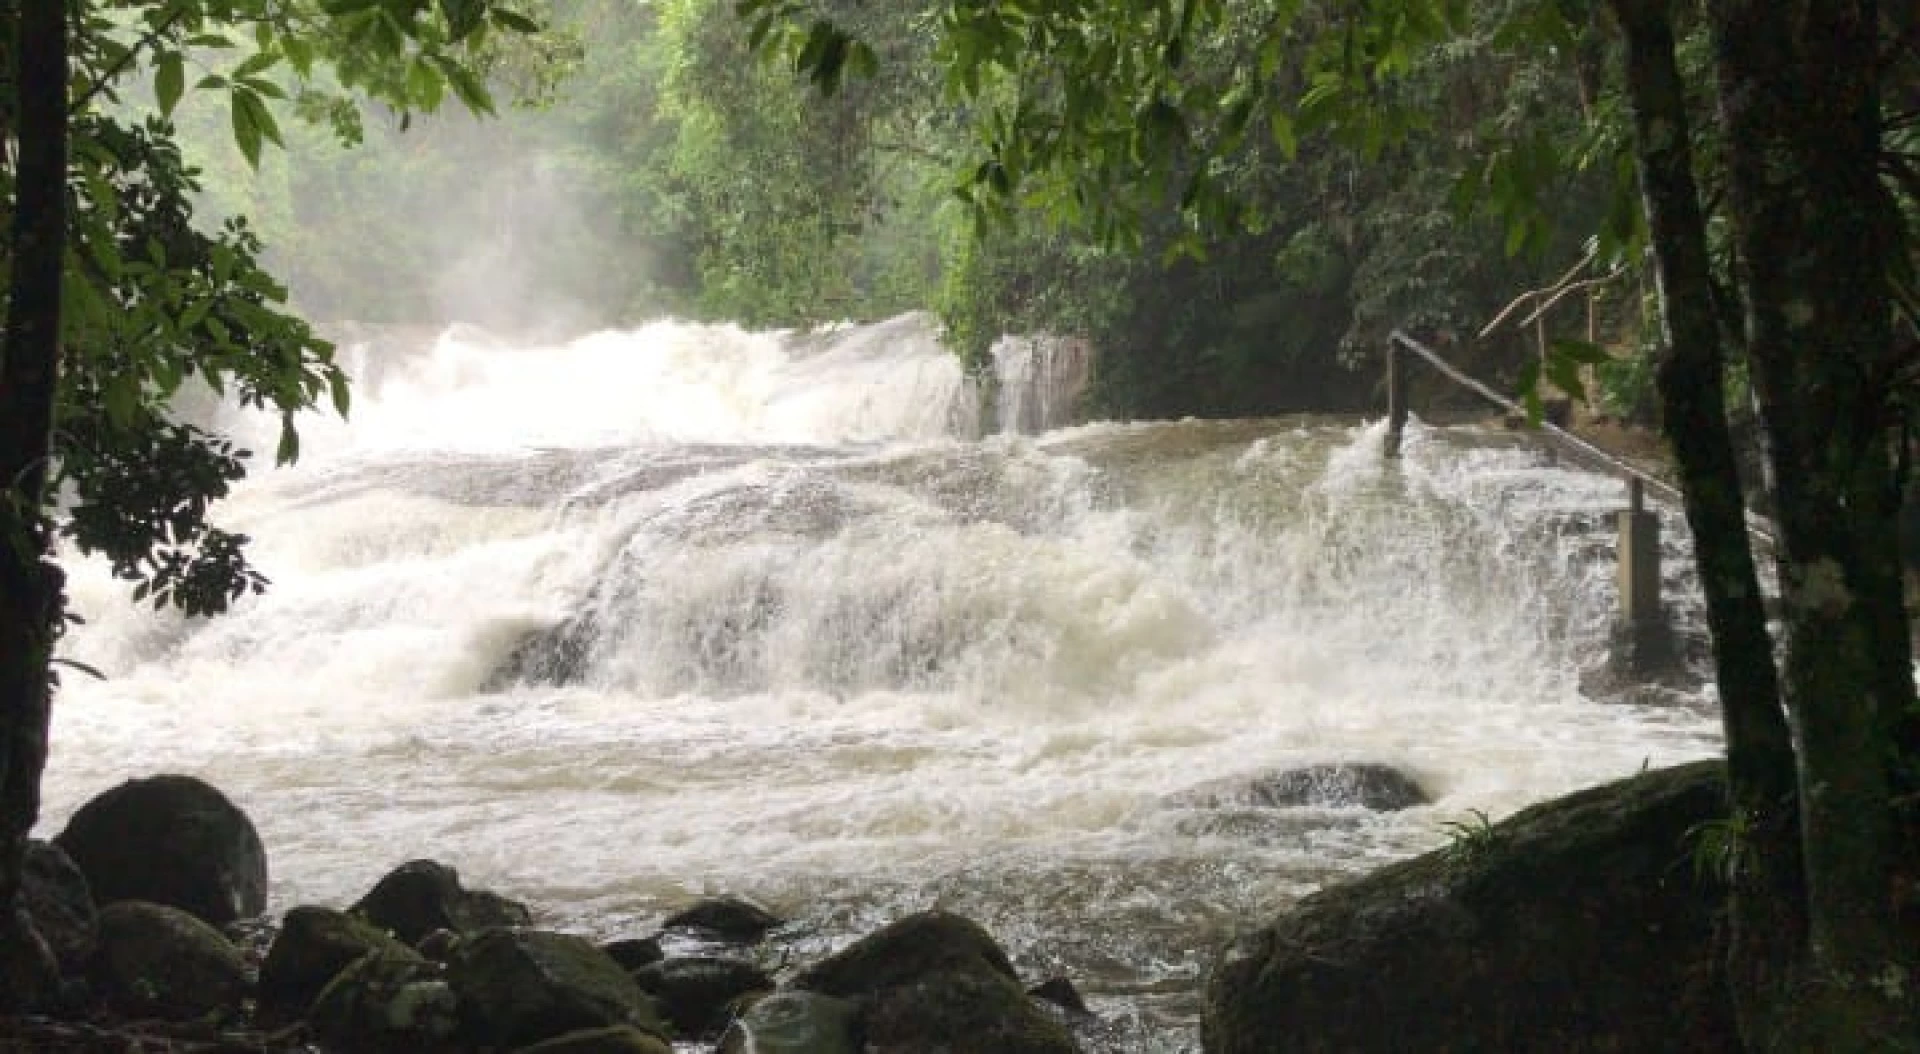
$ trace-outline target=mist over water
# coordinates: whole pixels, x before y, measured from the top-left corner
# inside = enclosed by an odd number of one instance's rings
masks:
[[[1704,709],[1600,705],[1578,695],[1577,672],[1600,657],[1611,602],[1613,481],[1556,467],[1511,437],[1414,426],[1398,464],[1380,461],[1380,424],[1327,419],[1111,424],[967,440],[978,401],[922,316],[804,336],[668,323],[527,348],[458,327],[415,347],[367,345],[349,357],[361,379],[352,424],[309,422],[300,466],[258,476],[229,502],[223,521],[252,535],[272,591],[211,622],[133,609],[102,566],[71,564],[79,627],[64,648],[111,679],[68,678],[56,712],[45,831],[106,785],[158,770],[196,772],[231,793],[259,823],[274,865],[274,905],[351,902],[394,863],[428,855],[458,866],[469,882],[529,900],[541,921],[606,937],[643,932],[695,893],[742,892],[800,920],[785,939],[809,956],[910,910],[938,904],[978,918],[1007,943],[1025,974],[1068,973],[1107,1020],[1093,1040],[1120,1051],[1190,1047],[1197,978],[1221,939],[1327,880],[1439,844],[1441,824],[1477,809],[1497,816],[1549,795],[1714,750],[1715,726]],[[1205,780],[1302,763],[1392,763],[1417,777],[1437,802],[1408,812],[1172,808],[1166,796]],[[514,657],[545,661],[551,677],[515,673]]]

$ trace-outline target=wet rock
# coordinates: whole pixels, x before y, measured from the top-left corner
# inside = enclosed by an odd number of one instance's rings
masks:
[[[491,927],[530,925],[532,919],[525,905],[490,892],[465,890],[455,869],[431,860],[416,860],[403,864],[386,875],[350,910],[390,932],[405,944],[415,945],[435,930],[445,929],[458,933],[470,933]]]
[[[672,1054],[672,1048],[665,1040],[634,1028],[620,1027],[577,1031],[521,1048],[515,1054]]]
[[[437,965],[408,952],[402,956],[376,952],[362,956],[334,977],[314,1000],[307,1019],[316,1037],[331,1049],[399,1054],[447,1048],[458,1034],[461,1024],[459,1001]]]
[[[1077,1048],[1064,1026],[1035,1005],[1021,986],[1007,956],[983,928],[959,916],[933,910],[903,918],[801,972],[792,983],[797,988],[854,1000],[860,1009],[860,1028],[866,1051],[879,1054],[940,1049],[956,1054],[1072,1054]]]
[[[56,845],[42,840],[30,840],[26,848],[21,894],[22,902],[38,933],[55,956],[62,970],[71,973],[81,970],[92,952],[95,943],[97,911],[87,880],[74,862]]]
[[[241,954],[218,930],[191,914],[170,906],[137,901],[120,901],[104,907],[98,915],[98,938],[89,973],[110,1007],[127,1016],[184,1020],[197,1018],[214,1011],[238,1006],[248,987],[247,967]]]
[[[288,911],[261,967],[257,990],[263,1003],[302,1011],[342,970],[368,954],[376,952],[393,959],[417,959],[421,957],[374,924],[357,917],[325,907],[301,906]]]
[[[1723,892],[1697,879],[1688,859],[1687,831],[1724,814],[1721,766],[1706,762],[1646,774],[1535,806],[1469,839],[1309,896],[1286,915],[1232,942],[1216,965],[1206,990],[1202,1045],[1213,1054],[1270,1054],[1275,1051],[1737,1050],[1711,933]]]
[[[1074,982],[1065,977],[1050,978],[1026,990],[1030,996],[1052,1004],[1073,1015],[1091,1017],[1092,1013]]]
[[[628,971],[633,972],[649,964],[658,962],[666,958],[659,940],[652,938],[629,938],[611,941],[601,946],[601,950]]]
[[[126,782],[94,798],[77,811],[55,841],[86,877],[96,904],[135,900],[171,905],[215,925],[260,914],[266,906],[267,862],[264,848],[250,819],[215,787],[189,776],[165,775]]]
[[[775,988],[772,978],[756,964],[737,959],[693,956],[667,959],[640,967],[633,975],[640,988],[654,997],[662,1014],[680,1036],[709,1036],[722,1030],[734,1015],[742,996]]]
[[[24,909],[15,909],[10,920],[0,916],[0,1015],[6,1015],[47,1010],[62,1002],[62,981],[60,964],[54,951],[36,928],[34,920]]]
[[[730,943],[755,943],[768,932],[783,924],[783,920],[757,905],[738,897],[722,896],[702,900],[669,916],[662,924],[662,929],[690,931]]]
[[[719,1054],[861,1054],[856,1032],[858,1009],[853,1002],[801,989],[775,992],[753,1003],[729,1028],[719,1044]]]
[[[568,618],[552,626],[533,631],[517,642],[503,661],[484,678],[480,688],[482,693],[498,693],[519,684],[557,686],[578,684],[584,680],[592,659],[594,646],[600,636],[597,620],[591,615],[585,614]]]
[[[1310,806],[1319,807],[1358,807],[1380,811],[1392,811],[1429,803],[1431,799],[1413,778],[1393,767],[1370,763],[1317,765],[1212,781],[1170,796],[1166,803],[1177,807],[1196,808],[1252,807],[1269,808]]]
[[[584,1029],[630,1026],[661,1036],[668,1034],[651,997],[642,991],[630,975],[592,943],[576,936],[536,931],[492,929],[462,940],[448,966],[448,977],[467,1011],[472,1032],[487,1045],[521,1046]]]

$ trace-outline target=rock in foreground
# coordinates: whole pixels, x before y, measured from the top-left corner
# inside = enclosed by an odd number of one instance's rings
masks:
[[[1557,1051],[1736,1050],[1732,1021],[1717,974],[1711,927],[1722,892],[1695,877],[1688,839],[1690,828],[1724,815],[1722,767],[1713,761],[1643,775],[1536,806],[1454,845],[1309,896],[1281,919],[1233,942],[1217,965],[1207,989],[1202,1042],[1211,1054],[1279,1054],[1286,1052],[1553,1050]]]
[[[529,926],[532,917],[524,905],[491,892],[465,889],[455,869],[431,860],[414,860],[401,865],[386,875],[350,910],[388,932],[407,945],[416,945],[432,932],[443,929],[461,935],[492,927]]]
[[[1211,781],[1170,797],[1169,805],[1192,808],[1253,807],[1262,808],[1311,807],[1356,807],[1379,811],[1393,811],[1430,803],[1430,797],[1414,778],[1390,766],[1373,763],[1315,765]]]
[[[130,781],[96,796],[77,811],[55,841],[85,875],[97,905],[132,899],[163,904],[184,910],[215,926],[260,914],[266,906],[267,862],[263,845],[251,820],[220,791],[197,778],[177,774]]]

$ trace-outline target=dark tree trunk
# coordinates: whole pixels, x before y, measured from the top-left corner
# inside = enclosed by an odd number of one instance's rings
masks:
[[[1873,0],[1715,0],[1709,5],[1748,353],[1775,483],[1785,632],[1784,699],[1796,733],[1801,843],[1808,929],[1802,989],[1779,1033],[1789,1046],[1871,1050],[1912,1049],[1919,1041],[1911,951],[1900,946],[1892,911],[1891,760],[1907,730],[1915,695],[1897,545],[1898,491],[1890,384],[1894,369],[1887,267],[1893,216],[1877,173],[1881,134],[1878,86],[1879,16]]]
[[[1798,853],[1793,743],[1786,722],[1745,517],[1723,395],[1723,339],[1690,149],[1690,124],[1676,59],[1670,7],[1666,0],[1612,0],[1626,39],[1626,81],[1635,123],[1637,158],[1660,286],[1665,345],[1656,372],[1665,428],[1679,469],[1712,638],[1728,760],[1731,824],[1746,844],[1732,893],[1729,980],[1742,1033],[1751,1042],[1773,1030],[1770,1022],[1805,933]]]
[[[14,171],[13,261],[0,380],[0,943],[0,959],[14,983],[0,997],[0,1003],[32,998],[19,988],[21,963],[31,960],[31,929],[21,924],[18,899],[24,843],[38,815],[40,782],[46,758],[49,714],[49,663],[61,616],[62,583],[58,569],[48,559],[50,541],[44,511],[59,360],[62,275],[66,240],[67,68],[67,3],[36,0],[19,6],[14,47],[17,99],[17,164]]]

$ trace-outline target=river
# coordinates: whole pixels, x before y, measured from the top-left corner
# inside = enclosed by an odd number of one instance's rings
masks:
[[[1598,659],[1612,602],[1611,520],[1621,489],[1500,433],[1412,425],[1402,461],[1382,462],[1380,422],[1324,418],[1094,424],[972,439],[973,395],[920,316],[805,336],[673,323],[526,347],[458,326],[435,337],[345,349],[360,383],[351,423],[312,421],[298,467],[258,473],[219,511],[223,524],[249,534],[272,590],[214,621],[141,610],[99,564],[72,562],[76,628],[63,652],[109,674],[101,683],[70,673],[57,705],[43,834],[99,789],[156,770],[196,773],[223,788],[254,816],[271,856],[273,906],[350,903],[394,863],[427,855],[457,866],[469,883],[527,900],[543,923],[605,937],[649,933],[662,915],[700,893],[743,893],[795,919],[779,942],[805,959],[914,908],[941,905],[987,924],[1027,976],[1070,975],[1103,1018],[1089,1044],[1123,1052],[1192,1050],[1200,974],[1223,936],[1331,879],[1444,843],[1443,824],[1714,751],[1717,726],[1705,705],[1633,706],[1582,699],[1577,674]],[[1386,762],[1415,775],[1436,804],[1396,812],[1171,808],[1166,797],[1202,781],[1292,764]],[[227,418],[259,451],[273,448],[259,421]],[[1667,515],[1670,547],[1684,557],[1684,528]]]

